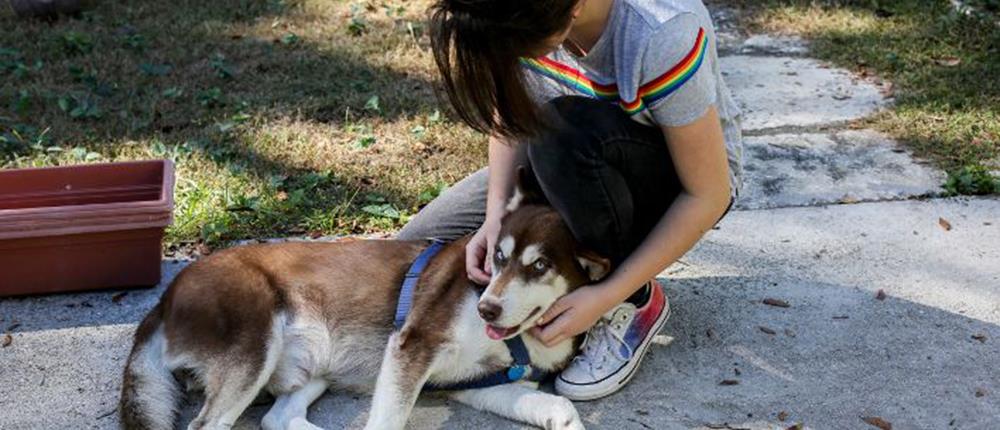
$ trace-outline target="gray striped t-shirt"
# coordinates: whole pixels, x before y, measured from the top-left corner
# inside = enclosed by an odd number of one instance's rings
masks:
[[[537,102],[542,103],[562,95],[583,95],[609,101],[618,105],[635,120],[646,125],[673,126],[686,125],[703,116],[710,106],[715,105],[721,119],[729,161],[732,191],[735,196],[741,186],[742,166],[742,140],[739,121],[741,113],[722,77],[719,68],[714,27],[707,9],[700,0],[615,0],[606,27],[599,39],[585,57],[575,56],[562,47],[544,57],[522,60],[528,83]]]

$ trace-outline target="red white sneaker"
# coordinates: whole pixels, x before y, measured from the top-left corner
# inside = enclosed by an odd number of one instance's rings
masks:
[[[623,303],[604,315],[588,333],[581,352],[556,379],[555,388],[557,393],[571,400],[581,401],[592,400],[607,396],[617,391],[631,379],[644,356],[652,339],[662,327],[670,315],[669,303],[661,285],[655,280],[651,280],[650,299],[643,307],[639,308],[630,303]]]

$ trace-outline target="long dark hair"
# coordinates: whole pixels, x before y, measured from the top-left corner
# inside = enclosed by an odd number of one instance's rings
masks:
[[[519,58],[524,56],[537,55],[547,39],[566,29],[571,24],[573,7],[580,0],[437,0],[429,9],[432,50],[442,77],[444,89],[451,104],[463,122],[480,132],[508,136],[522,136],[534,134],[542,125],[533,102],[529,96]]]

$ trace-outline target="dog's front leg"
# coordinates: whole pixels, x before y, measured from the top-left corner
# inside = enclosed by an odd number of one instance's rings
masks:
[[[419,393],[427,380],[435,355],[434,349],[416,342],[408,342],[404,345],[400,343],[398,332],[390,337],[377,380],[369,416],[365,430],[402,430],[408,418]]]
[[[458,391],[451,393],[451,397],[460,402],[481,410],[485,410],[510,419],[534,425],[549,430],[583,430],[584,426],[572,402],[563,397],[541,392],[534,388],[517,383],[502,385],[480,389]]]

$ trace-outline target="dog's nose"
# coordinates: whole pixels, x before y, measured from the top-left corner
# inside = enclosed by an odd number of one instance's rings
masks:
[[[494,321],[500,316],[502,309],[501,307],[495,304],[488,302],[483,301],[478,304],[478,310],[480,315],[485,321],[490,322]]]

